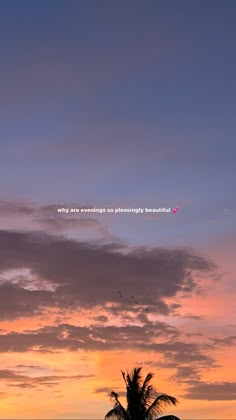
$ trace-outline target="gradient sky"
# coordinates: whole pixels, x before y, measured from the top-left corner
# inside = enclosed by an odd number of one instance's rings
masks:
[[[120,371],[143,365],[144,374],[153,370],[158,390],[177,396],[179,405],[169,411],[185,419],[235,419],[236,379],[234,364],[236,339],[235,302],[236,199],[234,186],[236,177],[235,111],[236,107],[236,4],[234,0],[158,0],[154,1],[62,0],[0,0],[0,183],[0,350],[1,354],[0,385],[0,418],[83,419],[102,418],[110,408],[108,391],[124,392]],[[176,214],[60,214],[57,208],[86,207],[180,208]]]

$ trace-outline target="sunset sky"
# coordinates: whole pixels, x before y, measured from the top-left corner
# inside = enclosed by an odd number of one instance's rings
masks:
[[[235,362],[236,330],[236,258],[236,199],[235,190],[236,168],[235,114],[236,104],[236,0],[86,0],[0,0],[0,265],[0,419],[102,419],[111,407],[109,392],[115,390],[124,402],[124,386],[121,371],[143,366],[143,376],[150,371],[155,374],[154,383],[158,391],[174,395],[179,401],[178,407],[165,411],[186,419],[232,419],[236,417],[236,373]],[[176,208],[177,213],[61,213],[60,208],[135,209]]]

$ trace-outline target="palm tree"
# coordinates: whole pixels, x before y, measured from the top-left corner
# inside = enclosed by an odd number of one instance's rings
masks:
[[[125,409],[119,400],[119,396],[116,392],[112,391],[110,395],[113,408],[106,414],[105,419],[124,420],[153,420],[157,417],[159,417],[163,410],[167,405],[176,405],[177,399],[164,393],[158,394],[154,387],[150,383],[154,375],[149,372],[143,382],[142,380],[141,373],[142,368],[135,368],[131,374],[131,375],[122,371],[122,375],[126,385],[127,408]],[[170,415],[160,417],[160,420],[179,420],[177,416]]]

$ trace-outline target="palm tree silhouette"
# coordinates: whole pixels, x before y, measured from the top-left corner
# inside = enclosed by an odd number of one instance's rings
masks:
[[[141,372],[142,368],[135,368],[131,374],[122,371],[122,375],[126,385],[126,390],[127,408],[125,409],[119,400],[119,396],[116,392],[112,391],[110,395],[113,408],[106,414],[105,419],[124,420],[153,420],[160,416],[166,406],[171,405],[176,405],[177,399],[164,393],[158,394],[154,387],[150,383],[154,375],[149,372],[143,382],[142,379]],[[158,419],[162,420],[179,420],[177,416],[169,415],[167,416],[163,416]]]

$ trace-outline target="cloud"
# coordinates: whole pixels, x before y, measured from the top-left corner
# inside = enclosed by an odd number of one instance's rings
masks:
[[[31,203],[30,203],[11,201],[0,199],[0,214],[3,218],[3,216],[20,215],[32,215],[36,210],[35,206]]]
[[[154,362],[153,360],[148,364],[160,368],[166,368],[177,369],[174,378],[184,383],[189,383],[189,379],[200,379],[199,372],[209,368],[216,366],[212,347],[211,356],[207,352],[207,346],[202,343],[194,343],[181,341],[181,332],[166,323],[160,322],[146,322],[142,326],[134,325],[119,326],[103,325],[96,324],[82,327],[70,324],[61,324],[57,326],[46,326],[38,329],[25,331],[19,333],[14,331],[0,335],[0,353],[15,352],[24,353],[30,351],[43,353],[48,352],[61,352],[66,350],[73,352],[84,350],[92,352],[101,351],[123,351],[135,349],[142,354],[153,354],[161,356],[162,360]]]
[[[16,368],[25,369],[25,368],[28,369],[45,369],[39,365],[31,365],[19,364],[15,366]]]
[[[7,283],[0,284],[0,320],[8,320],[15,319],[26,316],[34,316],[38,315],[42,312],[42,308],[53,306],[59,306],[59,302],[56,302],[55,296],[51,291],[45,290],[28,290],[16,284],[11,284]]]
[[[80,228],[88,228],[95,229],[100,228],[104,225],[94,218],[78,217],[77,218],[68,216],[59,216],[55,214],[50,217],[35,218],[34,221],[35,222],[45,228],[49,228],[52,230],[59,232],[59,231],[63,231],[67,229]]]
[[[185,398],[192,399],[212,401],[231,400],[236,400],[236,382],[218,382],[208,383],[201,381],[197,381],[188,387],[187,393],[185,394]]]
[[[177,381],[181,380],[181,382],[185,381],[189,382],[188,381],[192,379],[195,380],[199,379],[200,377],[199,369],[197,367],[193,366],[181,365],[183,366],[178,366],[176,369],[175,379],[179,380]]]
[[[6,369],[2,369],[0,372],[0,377],[1,381],[6,382],[9,386],[14,387],[25,388],[23,389],[32,388],[36,388],[40,386],[45,386],[49,387],[53,386],[58,385],[63,381],[68,380],[79,380],[93,377],[95,375],[63,375],[59,376],[55,375],[41,376],[34,377],[20,374],[12,370]]]
[[[106,387],[99,387],[97,388],[92,392],[97,393],[106,393],[106,394],[111,392],[110,388]]]
[[[40,233],[8,231],[0,230],[0,247],[5,251],[0,254],[0,273],[3,279],[1,284],[3,306],[0,313],[2,318],[9,316],[13,319],[13,313],[17,317],[29,315],[30,316],[45,307],[56,307],[60,305],[61,309],[92,308],[98,305],[106,306],[110,302],[109,311],[114,313],[126,310],[137,311],[137,307],[149,307],[152,312],[167,314],[171,311],[164,299],[174,297],[180,292],[194,293],[198,290],[198,285],[191,275],[191,270],[211,274],[214,269],[213,264],[205,259],[187,250],[171,250],[159,248],[138,248],[125,253],[121,251],[121,245],[116,244],[100,245],[96,243],[84,243],[61,236],[49,235]],[[7,284],[7,274],[9,270],[29,270],[31,287],[35,282],[35,290],[28,291],[26,287]],[[45,280],[52,290],[43,286]],[[8,297],[8,305],[4,304],[4,299]],[[135,292],[135,301],[131,298]],[[43,284],[40,291],[39,283]],[[124,294],[122,299],[119,291]],[[4,283],[4,274],[6,278]]]
[[[103,323],[108,321],[110,319],[106,316],[102,315],[97,315],[99,316],[94,317],[94,321],[101,322]]]
[[[211,354],[218,344],[213,341],[208,345],[203,344],[204,336],[201,343],[191,342],[191,336],[185,338],[188,342],[183,342],[183,331],[165,322],[151,320],[150,315],[171,315],[177,306],[166,302],[171,298],[175,298],[179,293],[192,294],[198,292],[199,284],[191,275],[191,271],[207,274],[214,274],[215,267],[212,263],[188,250],[182,249],[170,249],[142,247],[130,250],[124,249],[116,243],[106,244],[80,242],[66,237],[35,232],[1,231],[0,233],[0,246],[4,251],[0,256],[0,318],[4,320],[43,315],[45,310],[54,309],[57,314],[75,311],[97,310],[91,318],[91,323],[85,326],[75,325],[69,321],[32,330],[18,331],[3,331],[0,335],[0,352],[52,352],[85,350],[89,351],[130,350],[135,349],[141,352],[164,355],[165,365],[169,366],[170,360],[174,366],[199,367],[215,366],[215,360]],[[17,384],[22,387],[29,387],[29,383],[19,378]],[[121,318],[126,324],[121,326],[116,321]],[[187,371],[182,370],[177,373],[183,376]],[[106,325],[110,321],[116,325]]]
[[[215,346],[220,347],[230,347],[235,345],[236,343],[236,336],[226,336],[228,337],[218,338],[213,338],[211,339]]]
[[[113,326],[91,325],[87,327],[83,327],[69,324],[61,324],[57,326],[46,326],[39,329],[20,332],[11,332],[0,335],[0,352],[25,352],[30,350],[41,351],[58,351],[63,349],[67,349],[72,351],[76,351],[80,349],[93,351],[102,350],[117,349],[117,347],[127,349],[136,346],[142,350],[153,350],[148,344],[149,342],[151,347],[152,339],[161,338],[172,338],[174,329],[174,336],[179,333],[172,327],[165,323],[160,322],[148,323],[142,326],[133,325],[121,326]],[[163,351],[163,346],[169,348],[170,343],[160,344],[159,352]]]
[[[194,320],[199,321],[203,319],[203,318],[202,316],[186,314],[186,315],[183,316],[183,318],[191,319]]]
[[[79,209],[84,207],[88,208],[93,206],[87,205],[82,206],[74,203],[59,203],[40,205],[32,202],[16,201],[12,201],[0,199],[0,216],[5,219],[10,219],[12,225],[20,219],[22,224],[22,229],[25,225],[28,231],[30,225],[31,229],[35,228],[52,232],[61,232],[74,229],[92,229],[103,234],[100,236],[108,235],[107,229],[102,222],[93,217],[87,217],[84,215],[77,214],[77,218],[70,214],[66,215],[57,211],[58,208],[77,208]]]
[[[174,362],[176,366],[186,364],[201,366],[214,366],[214,359],[211,351],[211,355],[207,354],[208,347],[202,343],[196,343],[172,340],[167,342],[161,343],[146,343],[145,346],[140,346],[144,350],[158,352],[164,354],[166,359],[170,361],[172,368]],[[213,346],[211,350],[215,350],[214,349]]]
[[[93,392],[98,394],[100,393],[108,395],[111,393],[112,389],[112,387],[108,388],[110,387],[100,387],[96,388]],[[119,396],[124,397],[126,397],[127,393],[120,388],[117,388],[116,386],[116,391],[118,392]]]

